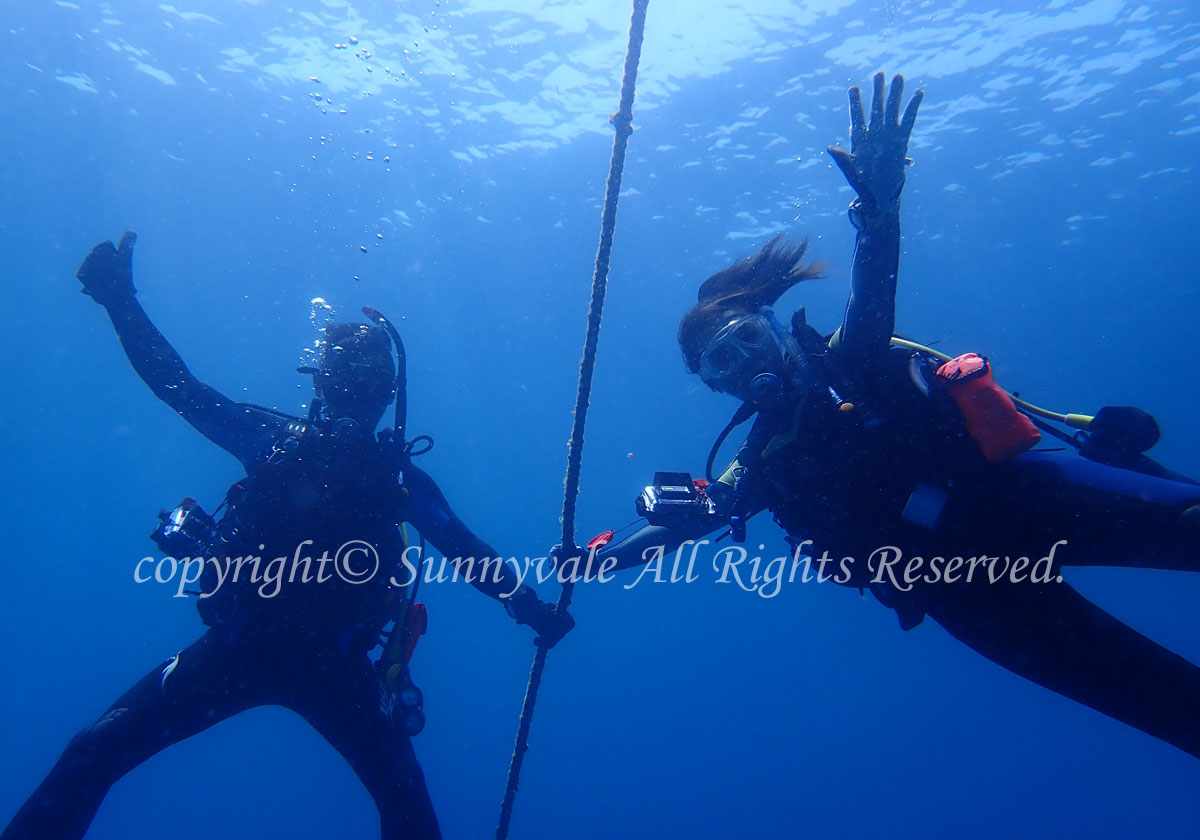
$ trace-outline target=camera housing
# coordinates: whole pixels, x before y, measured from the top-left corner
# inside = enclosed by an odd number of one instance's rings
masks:
[[[638,515],[648,520],[650,524],[669,526],[683,521],[705,518],[718,515],[715,504],[706,492],[707,481],[693,479],[688,472],[655,472],[653,484],[646,486],[634,503]]]

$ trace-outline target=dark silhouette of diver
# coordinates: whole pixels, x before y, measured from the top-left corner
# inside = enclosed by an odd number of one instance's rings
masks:
[[[1103,565],[1200,571],[1200,485],[1157,464],[1143,454],[1159,437],[1150,415],[1128,407],[1103,408],[1078,440],[1081,454],[1032,450],[1039,432],[994,385],[986,361],[973,355],[948,362],[893,336],[900,235],[899,210],[908,142],[922,96],[919,91],[900,115],[904,80],[895,76],[885,105],[883,73],[877,75],[869,120],[857,88],[851,88],[852,153],[829,149],[857,196],[849,212],[857,231],[850,298],[841,327],[826,337],[807,324],[801,308],[785,329],[770,308],[793,285],[820,275],[820,266],[801,263],[806,246],[773,240],[758,253],[706,279],[677,333],[687,367],[712,388],[744,401],[709,458],[709,473],[721,439],[739,423],[758,415],[732,467],[707,487],[695,487],[687,474],[659,474],[638,505],[652,524],[598,555],[617,558],[619,568],[646,563],[648,548],[676,546],[727,526],[737,541],[749,516],[769,509],[798,554],[829,558],[824,574],[838,584],[870,590],[910,630],[928,616],[977,652],[1015,673],[1200,757],[1200,668],[1148,639],[1089,602],[1057,576],[1063,566]],[[967,560],[995,557],[996,583],[982,566],[966,581]],[[1019,557],[1045,561],[1036,581],[1027,562],[1020,576],[1009,573]],[[924,560],[911,587],[902,570],[913,557]]]
[[[407,521],[448,558],[496,558],[500,556],[456,517],[431,477],[410,463],[402,429],[376,437],[374,431],[403,381],[404,359],[399,337],[374,324],[334,324],[326,327],[313,377],[317,398],[307,420],[236,402],[196,379],[139,305],[132,280],[133,232],[126,232],[118,247],[102,242],[86,259],[77,273],[85,292],[106,308],[130,362],[153,392],[204,435],[241,461],[248,475],[231,489],[220,525],[220,557],[330,556],[352,540],[371,545],[346,559],[348,574],[366,574],[373,551],[378,572],[364,582],[346,583],[326,564],[324,580],[318,579],[319,566],[308,566],[309,583],[284,581],[275,594],[244,567],[237,582],[214,561],[199,582],[207,597],[197,601],[208,630],[199,640],[148,673],[91,725],[74,737],[54,767],[4,831],[3,840],[83,837],[111,784],[155,753],[246,709],[262,705],[283,705],[301,715],[347,760],[378,805],[382,838],[438,838],[435,814],[398,705],[368,655],[394,612],[399,589],[390,580],[411,581],[399,561],[406,545],[398,525]],[[526,587],[517,588],[513,571],[502,568],[471,580],[478,589],[504,603],[511,616],[540,633],[539,644],[552,645],[574,625]],[[397,344],[398,367],[393,367],[392,344]]]

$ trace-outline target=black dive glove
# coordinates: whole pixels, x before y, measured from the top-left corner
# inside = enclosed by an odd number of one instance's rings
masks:
[[[564,549],[561,543],[557,543],[551,547],[549,554],[553,567],[558,573],[561,581],[565,563],[572,562],[572,582],[576,582],[582,575],[586,563],[589,557],[588,549],[575,545],[568,549]]]
[[[900,108],[904,85],[903,76],[895,75],[884,105],[885,75],[881,72],[875,75],[873,96],[869,124],[865,116],[860,89],[854,86],[849,89],[851,127],[851,152],[831,146],[828,151],[858,196],[851,208],[851,219],[860,230],[869,218],[896,212],[904,184],[908,142],[924,92],[919,90],[910,100],[901,119]]]
[[[565,612],[559,613],[556,606],[541,600],[530,586],[522,585],[510,596],[503,601],[506,611],[518,624],[530,626],[536,632],[535,644],[541,647],[551,648],[576,625],[573,618]]]
[[[136,293],[132,278],[132,258],[137,236],[133,231],[125,231],[117,247],[110,240],[98,244],[84,260],[76,274],[83,287],[81,291],[106,307],[133,298]]]

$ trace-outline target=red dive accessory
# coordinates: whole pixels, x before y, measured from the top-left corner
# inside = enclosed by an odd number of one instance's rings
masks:
[[[403,645],[403,664],[407,667],[412,657],[420,637],[425,634],[428,628],[428,611],[424,604],[418,603],[412,605],[404,630],[405,634]]]
[[[609,544],[614,537],[615,533],[613,530],[606,530],[597,535],[587,542],[586,547],[590,552]]]
[[[954,400],[966,424],[968,431],[988,461],[1001,462],[1012,458],[1027,450],[1039,442],[1040,435],[1030,418],[1018,411],[1011,398],[995,382],[987,359],[973,353],[968,353],[944,363],[936,373]]]

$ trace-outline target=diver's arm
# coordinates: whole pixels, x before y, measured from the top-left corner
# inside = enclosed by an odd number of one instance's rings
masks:
[[[500,559],[499,553],[475,534],[455,515],[441,491],[429,475],[416,467],[410,466],[404,470],[404,485],[410,495],[410,515],[412,523],[439,552],[457,566],[462,567],[467,560],[472,559],[478,563],[486,559]],[[501,600],[515,591],[520,585],[520,579],[507,563],[500,563],[498,567],[488,567],[488,574],[472,574],[469,581],[475,588],[494,599]]]
[[[851,153],[831,146],[829,151],[857,196],[850,209],[850,219],[858,230],[853,258],[851,292],[843,322],[832,343],[849,353],[864,356],[885,352],[895,327],[895,303],[900,245],[899,200],[904,185],[907,145],[924,92],[918,91],[909,102],[902,119],[899,111],[903,92],[903,78],[896,75],[884,105],[884,75],[880,73],[874,77],[874,91],[869,124],[863,109],[860,90],[856,87],[850,89]]]
[[[137,235],[127,230],[117,248],[109,241],[96,246],[77,272],[85,293],[105,307],[124,350],[134,369],[156,396],[180,414],[201,433],[245,463],[256,455],[262,440],[261,424],[233,401],[199,380],[192,374],[176,351],[152,322],[138,301],[132,282],[132,254]]]
[[[565,612],[560,613],[555,605],[542,601],[531,587],[522,584],[519,576],[492,547],[477,536],[455,515],[435,482],[423,471],[409,465],[404,471],[404,485],[409,494],[409,515],[412,522],[430,542],[464,574],[475,588],[502,603],[510,616],[519,624],[529,625],[536,633],[535,643],[543,647],[552,647],[575,626],[573,618]],[[473,560],[475,565],[467,568],[466,563]],[[482,563],[489,558],[493,563]]]
[[[665,526],[647,525],[620,542],[606,547],[597,552],[593,567],[600,568],[602,563],[610,558],[616,558],[616,564],[610,571],[619,571],[642,565],[654,559],[659,553],[670,554],[689,541],[695,541],[728,525],[728,521],[710,522],[693,522],[677,526]]]
[[[899,211],[892,211],[853,219],[858,229],[855,244],[851,276],[851,293],[847,303],[844,319],[833,343],[846,352],[863,356],[878,354],[887,350],[895,325],[895,305],[900,243]]]

